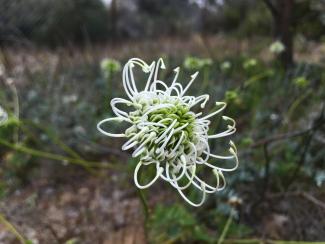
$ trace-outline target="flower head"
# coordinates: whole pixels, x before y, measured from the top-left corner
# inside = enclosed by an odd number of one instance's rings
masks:
[[[256,66],[257,64],[257,60],[253,58],[251,58],[247,60],[243,63],[243,68],[247,70],[248,69],[250,69]]]
[[[208,58],[201,58],[191,57],[187,57],[184,61],[184,66],[186,69],[193,70],[199,70],[205,67],[213,65],[212,64],[212,60]]]
[[[194,113],[193,108],[199,105],[203,109],[209,99],[209,95],[193,96],[185,95],[187,91],[197,76],[198,72],[192,75],[190,80],[185,87],[176,81],[180,72],[179,68],[174,69],[175,76],[170,85],[158,79],[158,71],[166,68],[162,59],[149,65],[140,59],[134,57],[125,64],[123,71],[123,85],[128,99],[120,98],[111,99],[111,106],[116,117],[104,119],[97,126],[99,131],[108,136],[115,137],[124,137],[128,140],[122,145],[122,150],[134,149],[132,156],[140,158],[134,172],[134,180],[137,187],[141,189],[147,188],[160,178],[170,183],[188,203],[194,206],[200,206],[204,201],[207,193],[212,193],[222,190],[226,184],[223,172],[236,170],[238,164],[237,151],[233,142],[229,141],[228,155],[221,155],[213,154],[210,150],[209,141],[231,135],[235,132],[235,120],[223,115],[221,119],[228,123],[227,130],[212,135],[208,134],[212,118],[226,108],[225,102],[216,102],[216,110],[204,116],[202,112]],[[150,165],[156,166],[155,177],[148,183],[144,185],[140,184],[138,177],[139,170]],[[140,91],[135,81],[132,69],[139,65],[148,76],[144,89]],[[102,128],[104,124],[112,122],[125,122],[129,124],[129,128],[119,134],[108,132]],[[212,186],[198,176],[198,167],[208,167],[215,176],[217,184]],[[199,203],[194,203],[185,195],[184,190],[191,186],[196,188],[203,193]],[[228,168],[222,168],[209,160],[233,160],[233,166]],[[129,111],[122,110],[120,105],[125,105],[130,107]]]
[[[285,47],[283,43],[282,42],[277,40],[278,41],[273,42],[270,46],[269,48],[270,52],[275,54],[279,54],[285,51]]]
[[[120,62],[114,59],[108,58],[106,58],[102,60],[100,65],[101,67],[101,69],[105,76],[108,77],[112,74],[120,71],[121,70],[121,66]]]
[[[226,71],[230,69],[231,67],[232,66],[230,61],[225,61],[221,63],[220,68],[222,71]]]
[[[307,80],[304,76],[300,76],[300,77],[293,78],[295,79],[293,81],[296,86],[300,88],[304,88],[304,87],[308,86],[309,82],[310,83],[308,79]]]

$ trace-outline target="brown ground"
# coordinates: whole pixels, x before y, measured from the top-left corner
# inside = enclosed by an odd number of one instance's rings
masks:
[[[72,167],[58,166],[59,175],[45,176],[34,181],[29,185],[13,193],[0,203],[0,211],[17,229],[22,235],[36,243],[64,243],[74,240],[72,243],[135,244],[141,244],[146,243],[143,225],[144,221],[144,214],[131,178],[128,174],[120,172],[110,173],[105,172],[101,177],[92,175],[80,169]],[[240,222],[250,225],[254,230],[253,236],[260,239],[301,240],[320,241],[325,239],[325,192],[319,189],[317,194],[310,193],[302,194],[298,191],[284,194],[267,194],[263,201],[258,201],[256,194],[246,192],[240,211]],[[170,192],[168,187],[163,182],[164,188],[160,188],[160,183],[153,191],[148,192],[152,208],[158,202],[178,200],[176,192]],[[18,243],[13,235],[0,224],[0,243],[10,244]]]
[[[141,206],[136,196],[135,188],[129,187],[122,187],[118,185],[121,178],[126,177],[121,174],[113,176],[108,174],[105,178],[88,175],[84,172],[77,172],[72,175],[66,174],[61,183],[54,184],[50,180],[42,179],[35,180],[31,185],[21,190],[18,190],[0,204],[0,212],[4,214],[11,223],[14,224],[21,234],[35,243],[64,243],[69,240],[75,240],[75,243],[99,243],[112,244],[125,243],[129,244],[144,243],[143,216]],[[0,243],[16,243],[13,235],[0,225]]]

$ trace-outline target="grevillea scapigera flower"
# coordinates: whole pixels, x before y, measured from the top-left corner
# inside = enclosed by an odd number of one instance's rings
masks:
[[[193,113],[194,107],[199,105],[203,110],[209,99],[209,95],[191,96],[185,94],[199,73],[192,74],[191,79],[184,88],[177,80],[180,70],[179,68],[174,69],[175,75],[169,86],[164,82],[158,79],[158,73],[160,69],[166,69],[162,59],[149,65],[142,60],[134,57],[125,64],[123,71],[123,85],[128,99],[120,98],[113,98],[110,103],[115,117],[105,119],[98,123],[98,130],[109,137],[124,137],[128,140],[122,145],[122,150],[133,149],[132,157],[140,158],[134,172],[134,181],[137,187],[141,189],[149,187],[160,178],[170,183],[188,203],[194,206],[200,206],[205,201],[206,193],[212,193],[224,189],[226,184],[223,172],[236,170],[238,163],[237,151],[234,144],[230,139],[228,155],[221,155],[213,154],[210,150],[209,141],[229,136],[236,131],[234,119],[222,115],[222,120],[228,124],[224,131],[214,134],[208,134],[211,122],[214,117],[225,109],[227,103],[221,102],[216,102],[216,109],[209,114],[203,116],[203,112]],[[133,70],[135,66],[140,66],[148,76],[144,89],[140,91],[136,83]],[[124,132],[117,134],[104,130],[102,125],[113,122],[118,123],[125,122],[130,125]],[[151,181],[143,185],[138,178],[140,170],[144,170],[150,165],[155,167],[155,175]],[[217,179],[215,185],[209,184],[198,175],[198,167],[208,167]],[[202,192],[202,198],[196,203],[189,199],[183,191],[190,187],[195,188]],[[217,164],[221,160],[232,160],[232,167],[224,168]],[[129,106],[128,110],[122,110],[123,106]]]

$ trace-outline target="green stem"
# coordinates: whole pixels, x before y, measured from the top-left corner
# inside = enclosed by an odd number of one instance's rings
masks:
[[[206,91],[207,88],[209,84],[209,67],[205,67],[203,71],[203,81],[202,86],[200,90],[200,93],[198,94],[202,94],[205,90]]]
[[[111,99],[112,99],[112,84],[111,86],[112,82],[112,73],[110,70],[107,78],[108,95],[108,98]]]
[[[259,74],[255,75],[247,80],[243,83],[244,85],[243,87],[245,88],[250,85],[256,81],[261,80],[259,79],[265,78],[269,76],[270,76],[270,72],[268,71],[264,72],[263,72]]]
[[[228,219],[224,228],[219,238],[217,243],[220,244],[222,244],[224,241],[227,234],[232,221],[233,215],[234,217],[235,210],[233,209],[231,209]]]
[[[291,118],[293,114],[293,113],[302,102],[312,93],[312,90],[310,89],[308,90],[303,94],[296,99],[289,108],[287,114],[287,120],[288,122]]]
[[[56,144],[64,151],[70,155],[70,156],[75,158],[82,159],[82,157],[76,152],[68,146],[57,136],[53,133],[47,128],[43,126],[32,121],[26,120],[20,120],[24,123],[21,124],[28,124],[36,128],[41,130]]]
[[[149,208],[146,200],[145,195],[143,191],[144,190],[137,188],[139,189],[137,189],[141,204],[142,204],[143,209],[145,216],[145,222],[147,222],[149,217]]]
[[[33,156],[45,158],[50,159],[57,161],[67,162],[85,167],[86,169],[95,168],[108,168],[112,169],[117,168],[116,166],[106,163],[106,164],[99,162],[86,161],[86,160],[79,159],[67,157],[60,155],[50,153],[37,150],[26,147],[21,145],[13,144],[10,143],[4,140],[0,139],[0,144],[1,144],[7,147]]]
[[[150,215],[150,211],[147,200],[146,199],[145,195],[144,190],[137,188],[137,192],[142,206],[145,217],[144,222],[144,232],[146,240],[148,240],[148,223]],[[141,171],[139,177],[141,180]]]
[[[142,205],[143,211],[145,216],[144,223],[144,235],[146,239],[147,242],[148,240],[148,229],[149,213],[149,209],[148,204],[145,197],[144,191],[141,189],[137,188],[139,198]]]
[[[26,241],[25,239],[16,229],[0,212],[0,222],[13,234],[14,234],[17,239],[23,244],[27,243],[27,239]]]

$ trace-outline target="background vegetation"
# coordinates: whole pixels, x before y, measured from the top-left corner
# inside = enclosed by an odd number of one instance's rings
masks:
[[[114,0],[102,2],[98,0],[0,0],[0,109],[0,122],[8,113],[9,119],[0,125],[0,243],[26,242],[31,243],[258,243],[286,243],[283,241],[325,241],[325,149],[325,2],[321,0],[218,1],[206,0],[195,1],[181,0]],[[95,127],[98,121],[113,114],[108,105],[111,97],[124,97],[121,81],[121,67],[130,57],[139,57],[149,62],[163,56],[168,70],[180,65],[182,71],[179,79],[185,82],[195,70],[199,70],[200,74],[190,93],[195,94],[209,93],[212,100],[227,101],[227,115],[236,119],[238,131],[233,139],[238,146],[240,166],[237,171],[226,176],[228,185],[225,191],[210,196],[202,208],[194,209],[186,204],[166,182],[158,182],[144,194],[150,211],[146,217],[131,177],[136,161],[131,159],[130,152],[121,152],[122,140],[112,140],[99,134]],[[170,73],[164,72],[161,79],[171,81]],[[140,83],[144,78],[139,74],[137,78]]]

